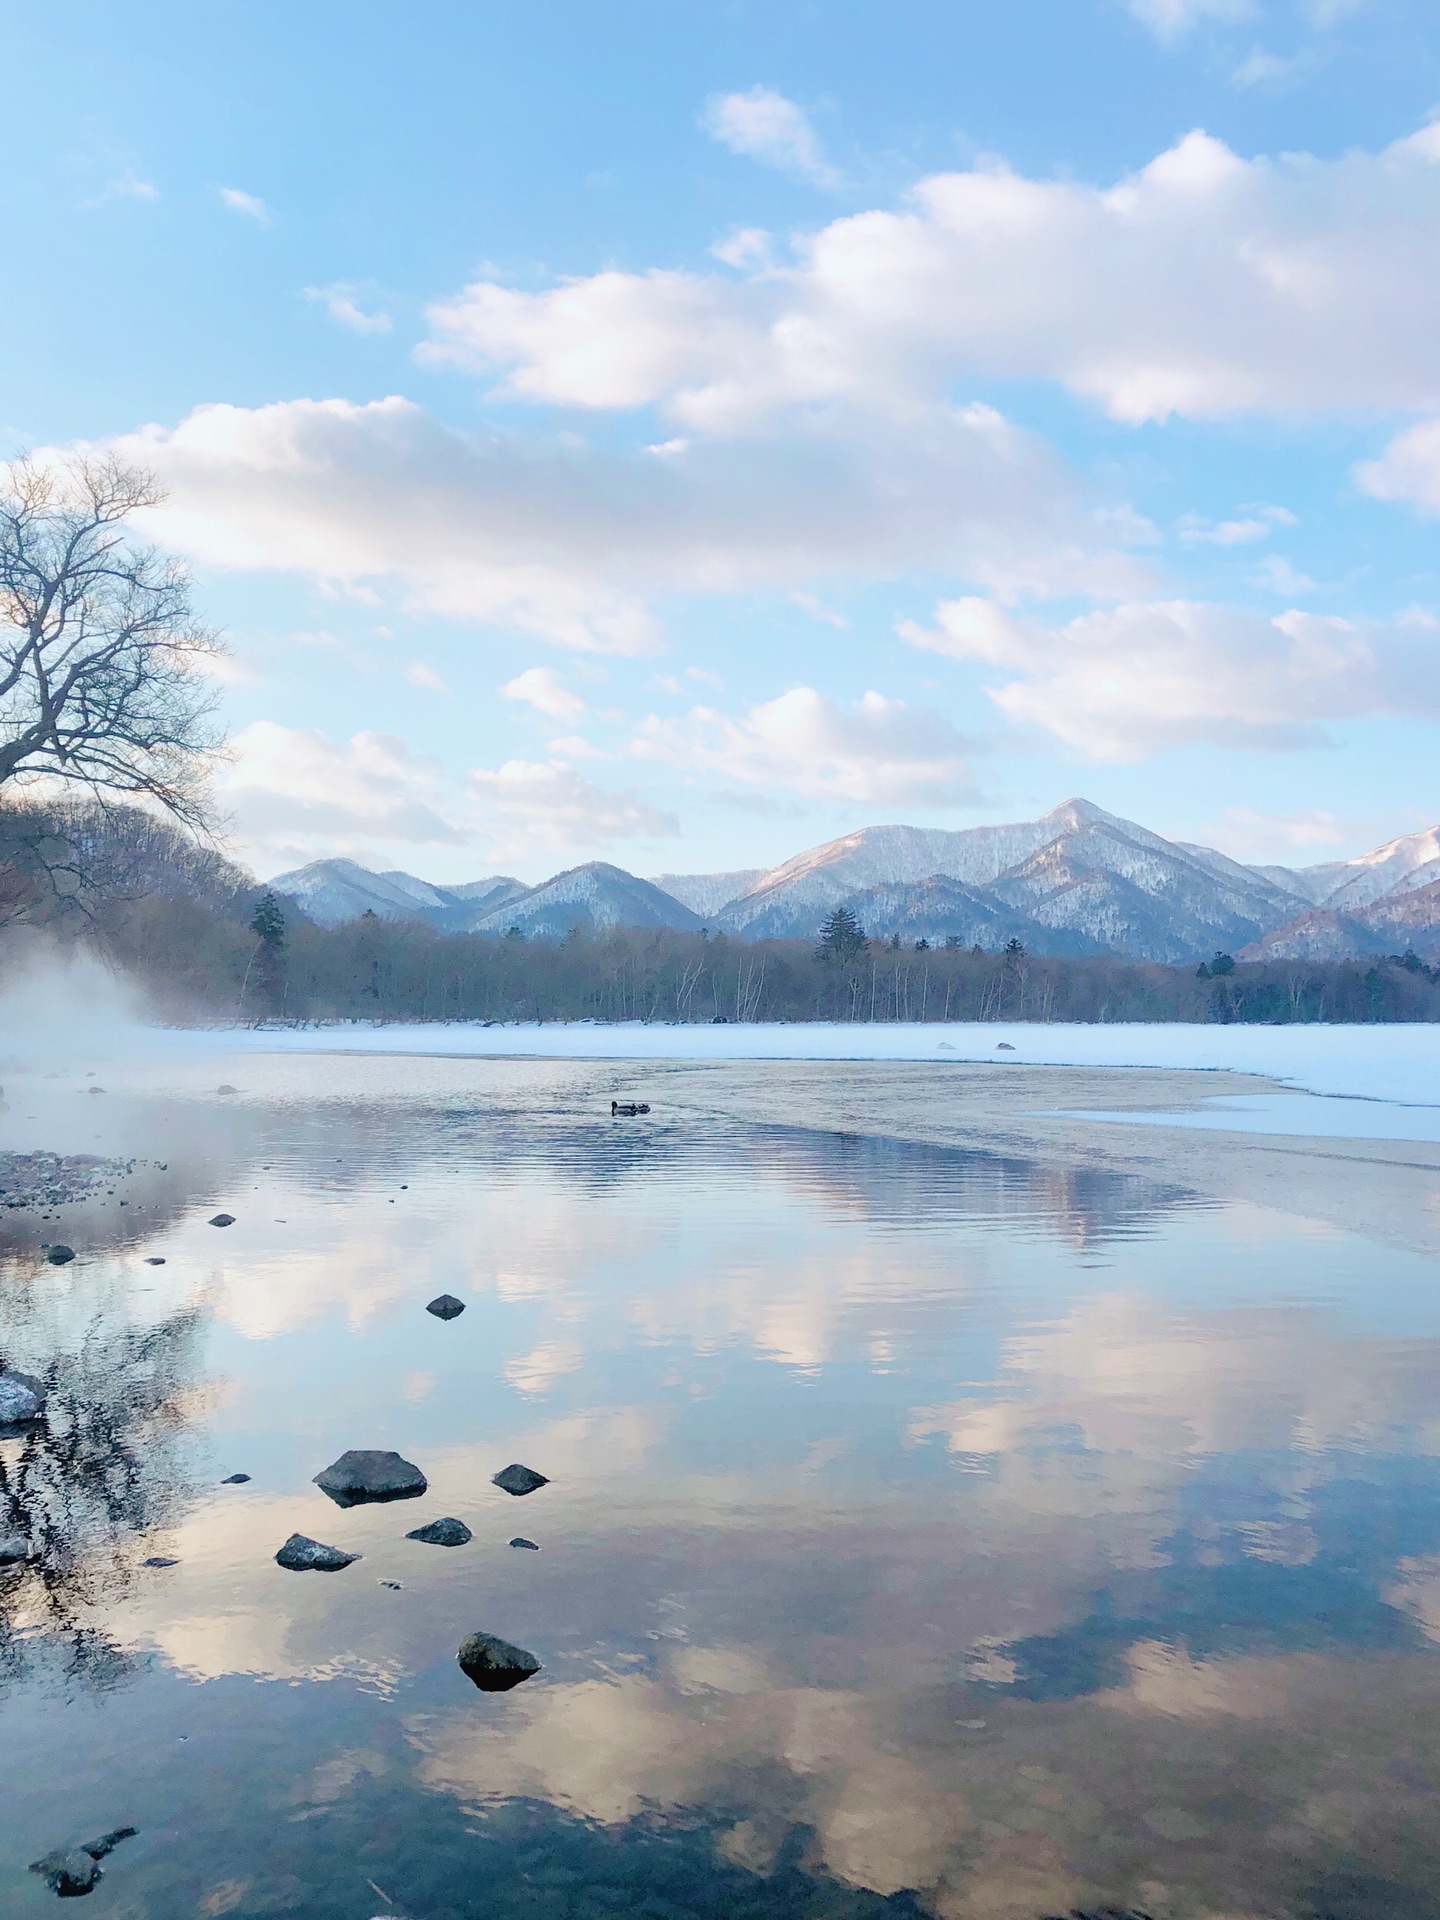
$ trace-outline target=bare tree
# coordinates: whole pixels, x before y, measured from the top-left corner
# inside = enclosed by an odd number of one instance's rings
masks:
[[[110,792],[148,797],[193,826],[204,822],[206,756],[219,745],[214,696],[200,669],[220,648],[219,638],[194,615],[188,570],[135,541],[124,525],[129,514],[160,504],[165,496],[154,474],[107,456],[80,456],[56,465],[23,458],[0,470],[0,798],[9,783],[47,775],[84,786],[99,797]]]

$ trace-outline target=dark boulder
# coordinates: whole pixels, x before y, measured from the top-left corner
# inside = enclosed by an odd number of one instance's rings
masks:
[[[145,1263],[154,1266],[166,1264],[165,1258],[161,1256],[151,1256],[146,1258]]]
[[[465,1311],[465,1304],[451,1294],[442,1294],[427,1304],[426,1312],[444,1321],[451,1321]]]
[[[133,1836],[137,1830],[132,1827],[123,1827],[73,1847],[55,1850],[32,1863],[29,1870],[42,1876],[51,1890],[61,1897],[76,1897],[88,1894],[103,1876],[99,1863],[123,1840]]]
[[[492,1477],[493,1484],[515,1497],[527,1495],[549,1483],[547,1477],[519,1463],[513,1463]]]
[[[393,1451],[349,1450],[314,1478],[314,1483],[341,1506],[419,1497],[427,1491],[428,1482],[420,1469]]]
[[[451,1516],[435,1520],[424,1527],[413,1530],[406,1535],[408,1539],[444,1547],[454,1547],[469,1543],[473,1537],[471,1530],[461,1521]]]
[[[49,1264],[63,1265],[73,1261],[76,1256],[74,1250],[68,1246],[57,1242],[48,1248],[46,1257]]]
[[[538,1544],[523,1536],[515,1536],[508,1542],[511,1548],[535,1551],[540,1551]]]
[[[18,1533],[0,1534],[0,1567],[14,1566],[26,1562],[30,1557],[30,1543],[25,1535]]]
[[[174,1567],[180,1563],[176,1558],[163,1556],[151,1556],[142,1563],[147,1567],[160,1569]]]
[[[343,1569],[362,1557],[318,1542],[306,1536],[293,1533],[274,1557],[278,1564],[289,1571],[337,1571]]]
[[[540,1670],[540,1663],[534,1655],[496,1636],[483,1633],[472,1633],[462,1642],[458,1656],[460,1666],[470,1680],[481,1690],[499,1692],[511,1689]]]
[[[208,1223],[214,1227],[225,1228],[235,1223],[234,1216],[222,1212],[212,1217]]]
[[[238,1472],[225,1477],[220,1484],[225,1485],[238,1485],[247,1483],[252,1479],[248,1473]]]
[[[0,1430],[38,1421],[43,1418],[47,1397],[45,1385],[39,1378],[17,1370],[0,1371]]]

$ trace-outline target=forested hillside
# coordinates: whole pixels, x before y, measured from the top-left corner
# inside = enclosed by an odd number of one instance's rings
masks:
[[[1006,951],[868,938],[852,921],[828,945],[795,939],[757,941],[662,928],[546,936],[453,932],[368,914],[338,926],[321,928],[179,829],[130,808],[11,808],[0,813],[0,968],[30,953],[84,947],[140,987],[156,1017],[176,1021],[478,1020],[853,1021],[1427,1021],[1440,1019],[1440,974],[1409,954],[1367,962],[1237,962],[1225,955],[1203,966],[1033,955],[1016,942]]]

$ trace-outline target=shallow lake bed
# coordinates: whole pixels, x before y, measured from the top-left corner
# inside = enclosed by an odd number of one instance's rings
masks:
[[[45,1428],[0,1439],[4,1526],[32,1540],[33,1558],[0,1577],[0,1909],[39,1914],[55,1897],[27,1865],[54,1849],[130,1824],[86,1910],[156,1920],[194,1914],[469,1915],[926,1913],[1025,1920],[1108,1906],[1170,1916],[1440,1913],[1440,1857],[1430,1819],[1440,1778],[1440,1295],[1430,1250],[1241,1191],[1157,1175],[1157,1165],[1047,1153],[1043,1136],[946,1145],[871,1127],[903,1069],[847,1067],[844,1124],[794,1089],[782,1125],[756,1117],[756,1067],[669,1075],[589,1063],[233,1057],[173,1076],[106,1071],[104,1102],[70,1081],[12,1085],[0,1146],[113,1156],[134,1173],[52,1218],[0,1215],[0,1357],[50,1383]],[[422,1498],[338,1509],[312,1478],[347,1449],[393,1449],[427,1478]],[[455,1658],[475,1631],[532,1651],[541,1670],[506,1692],[477,1692]],[[363,1556],[338,1573],[288,1573],[273,1555],[296,1532]],[[907,1067],[921,1105],[964,1104],[968,1080]],[[443,1552],[406,1534],[445,1515],[472,1539]],[[549,1480],[519,1500],[492,1483],[513,1462]],[[610,1098],[640,1092],[652,1114],[611,1120]],[[42,1244],[62,1231],[78,1258],[52,1268]],[[425,1311],[444,1292],[466,1306],[448,1322]]]

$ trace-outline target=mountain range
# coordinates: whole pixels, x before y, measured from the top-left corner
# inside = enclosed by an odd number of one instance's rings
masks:
[[[1357,859],[1300,868],[1244,865],[1211,848],[1170,840],[1075,798],[1035,821],[951,831],[897,825],[866,828],[795,856],[773,869],[641,878],[605,862],[588,862],[533,887],[499,874],[458,886],[432,885],[400,871],[375,874],[348,859],[326,859],[278,876],[269,884],[320,924],[337,925],[363,914],[428,923],[439,929],[561,937],[570,931],[632,927],[721,932],[740,939],[814,938],[826,914],[842,903],[854,911],[870,934],[1001,949],[1013,937],[1035,953],[1084,955],[1108,952],[1162,962],[1190,961],[1223,949],[1243,958],[1326,959],[1360,957],[1412,947],[1424,957],[1440,957],[1440,827],[1403,837]]]

